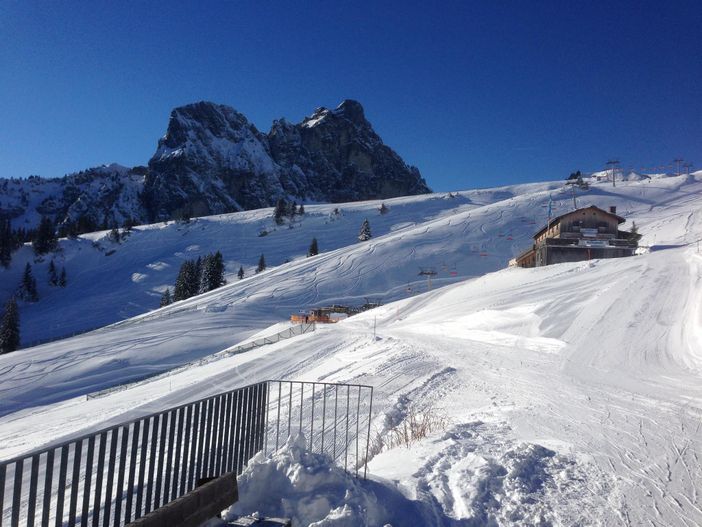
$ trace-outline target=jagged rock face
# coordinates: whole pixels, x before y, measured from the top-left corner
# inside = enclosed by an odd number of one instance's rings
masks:
[[[271,159],[266,136],[262,134],[241,114],[230,107],[201,102],[173,109],[166,134],[159,142],[157,151],[149,162],[149,173],[146,179],[144,193],[145,202],[153,219],[170,217],[186,207],[188,215],[199,216],[209,214],[264,207],[270,204],[270,197],[278,197],[284,194],[280,182],[280,169]]]
[[[52,216],[57,223],[89,216],[90,222],[99,225],[121,224],[126,217],[138,222],[162,220],[184,215],[197,216],[272,206],[279,198],[333,202],[376,199],[430,192],[418,169],[406,165],[396,153],[384,144],[365,117],[362,106],[357,101],[347,100],[333,110],[320,108],[300,123],[294,125],[283,119],[274,122],[269,134],[263,134],[243,115],[230,107],[206,102],[195,103],[174,109],[171,113],[166,134],[159,140],[157,149],[147,166],[130,169],[116,165],[101,167],[57,179],[6,180],[0,196],[0,213],[15,218],[15,225],[35,226],[43,213]],[[41,197],[41,202],[30,203],[29,196]]]
[[[319,107],[312,116],[295,126],[278,122],[268,134],[274,159],[290,173],[289,179],[296,185],[286,190],[291,192],[306,183],[305,197],[335,202],[385,198],[430,192],[416,167],[407,166],[395,152],[384,144],[365,117],[362,106],[356,101],[346,100],[334,110]]]
[[[145,190],[153,217],[169,217],[183,207],[190,207],[190,215],[198,215],[272,206],[280,196],[299,200],[344,201],[383,198],[429,192],[428,188],[416,168],[408,167],[397,154],[387,147],[373,130],[358,102],[346,100],[336,110],[320,109],[297,125],[282,119],[275,122],[267,135],[262,134],[241,114],[229,107],[202,102],[178,108],[172,112],[167,134],[161,139],[156,153],[149,163],[150,173],[147,177]]]

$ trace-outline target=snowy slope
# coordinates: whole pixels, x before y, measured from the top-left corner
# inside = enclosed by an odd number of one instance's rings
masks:
[[[411,448],[390,448],[377,453],[370,463],[370,473],[437,511],[437,525],[457,521],[506,524],[696,525],[702,521],[698,499],[702,470],[696,454],[702,446],[699,424],[702,413],[700,318],[702,261],[693,242],[702,237],[702,172],[693,176],[622,182],[616,188],[595,184],[578,204],[617,205],[618,211],[636,222],[653,252],[630,258],[558,265],[539,269],[504,269],[487,274],[528,243],[529,218],[542,217],[551,192],[557,204],[567,207],[569,196],[548,184],[483,191],[466,192],[444,213],[441,199],[413,198],[390,203],[391,214],[371,218],[371,226],[387,221],[381,236],[309,259],[300,259],[202,296],[129,320],[97,332],[0,357],[0,456],[8,456],[60,437],[266,378],[362,382],[376,387],[374,429],[382,436],[389,424],[402,419],[412,407],[446,415],[448,424]],[[359,299],[370,294],[403,299],[321,330],[99,399],[71,397],[224,348],[279,320],[296,307],[339,299]],[[406,281],[415,279],[417,265],[433,265],[442,272],[441,259],[456,265],[460,277],[481,276],[419,295],[419,282],[407,299]],[[373,203],[343,214],[355,230]],[[398,227],[396,213],[405,206],[409,225]],[[226,225],[231,216],[203,220]],[[371,338],[375,323],[379,339]]]

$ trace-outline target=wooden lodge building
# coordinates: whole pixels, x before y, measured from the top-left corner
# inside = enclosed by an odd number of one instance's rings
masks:
[[[612,258],[632,256],[638,245],[638,237],[630,232],[619,230],[619,225],[627,221],[616,213],[616,207],[611,207],[608,212],[593,205],[585,208],[577,209],[552,219],[549,223],[534,235],[534,243],[532,247],[515,258],[509,264],[521,267],[534,267],[566,262],[582,261],[597,258]]]

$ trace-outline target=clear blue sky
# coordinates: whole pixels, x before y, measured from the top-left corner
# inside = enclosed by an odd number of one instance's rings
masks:
[[[659,166],[680,155],[702,168],[702,1],[610,2],[471,1],[449,2],[251,2],[177,1],[71,2],[0,0],[0,177],[55,176],[104,163],[145,164],[152,155],[173,107],[202,99],[233,105],[265,133],[275,117],[298,121],[319,106],[335,107],[343,98],[359,99],[376,130],[406,161],[417,166],[436,191],[566,177],[571,170],[598,170],[608,158],[619,157],[624,167]]]

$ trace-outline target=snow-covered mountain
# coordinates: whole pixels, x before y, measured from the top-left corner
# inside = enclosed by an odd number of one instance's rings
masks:
[[[57,321],[72,328],[82,319],[117,320],[120,309],[144,310],[173,279],[181,260],[222,247],[231,283],[212,292],[134,317],[94,332],[0,356],[0,455],[5,457],[80,430],[89,430],[267,378],[353,382],[374,385],[373,431],[381,438],[413,409],[443,415],[448,422],[409,448],[379,448],[370,463],[371,482],[354,486],[353,492],[331,492],[328,479],[313,479],[322,470],[305,471],[301,454],[278,454],[283,474],[310,473],[297,497],[309,495],[325,506],[290,509],[302,525],[328,517],[326,525],[365,524],[358,503],[376,504],[382,522],[402,526],[419,501],[429,525],[541,524],[562,525],[693,525],[702,523],[698,497],[702,482],[700,420],[702,413],[700,313],[702,263],[695,244],[702,236],[702,171],[691,175],[609,183],[592,181],[588,190],[576,189],[577,205],[617,206],[618,213],[638,224],[647,253],[628,258],[557,265],[533,269],[505,268],[507,259],[528,246],[545,219],[551,197],[556,215],[572,207],[571,187],[552,182],[385,200],[389,212],[380,215],[380,201],[307,207],[305,216],[274,231],[270,209],[202,218],[187,224],[139,226],[122,244],[108,245],[103,232],[61,242],[70,282],[64,291],[40,287],[41,302],[21,306],[23,319],[39,331]],[[275,331],[294,310],[333,302],[360,303],[367,297],[384,301],[385,305],[318,331],[204,365],[98,399],[85,400],[84,394],[212,354],[254,335]],[[17,278],[31,250],[24,248],[3,277]],[[361,244],[354,240],[364,217],[369,217],[374,238]],[[438,272],[430,293],[418,270],[430,266]],[[262,252],[273,267],[255,276],[251,269]],[[320,256],[303,257],[313,236],[319,240]],[[389,487],[407,503],[384,501]],[[232,276],[242,263],[248,275],[241,281]],[[34,267],[42,277],[46,261]]]
[[[146,167],[125,168],[116,164],[94,168],[61,178],[49,179],[33,176],[27,179],[0,179],[0,216],[10,217],[14,228],[34,229],[42,215],[50,216],[58,224],[74,223],[82,226],[122,226],[129,218],[137,223],[187,216],[199,216],[272,206],[280,198],[305,202],[336,202],[385,198],[426,193],[430,191],[416,168],[407,165],[373,130],[358,102],[345,99],[335,110],[320,109],[300,123],[292,124],[283,119],[275,121],[269,133],[262,133],[240,113],[230,107],[207,102],[200,102],[173,109],[166,134],[159,140],[157,150]],[[92,229],[80,228],[81,233]]]

